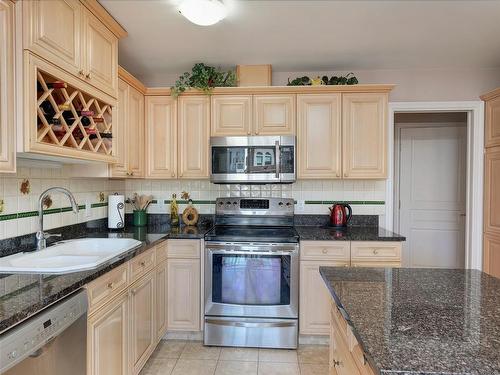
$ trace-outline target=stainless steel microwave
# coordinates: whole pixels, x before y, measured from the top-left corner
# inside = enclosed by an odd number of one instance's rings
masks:
[[[211,161],[211,182],[216,183],[292,183],[296,180],[296,141],[295,136],[260,136],[238,137],[210,137]]]

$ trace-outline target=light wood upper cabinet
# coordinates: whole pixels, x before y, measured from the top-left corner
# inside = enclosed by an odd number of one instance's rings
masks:
[[[254,135],[295,135],[295,118],[296,112],[295,107],[296,95],[256,95],[253,97],[254,115]]]
[[[106,26],[89,11],[85,9],[83,20],[84,40],[84,57],[83,66],[85,74],[85,79],[96,87],[109,94],[115,97],[118,81],[118,40],[112,32],[108,30]]]
[[[118,77],[118,35],[125,36],[126,32],[102,9],[97,13],[101,18],[97,17],[78,0],[61,0],[39,1],[22,1],[23,11],[23,19],[24,47],[80,79],[115,98],[117,97]],[[87,4],[95,8],[101,5]]]
[[[82,6],[79,0],[54,0],[52,1],[26,1],[22,3],[23,7],[24,31],[24,46],[39,55],[52,62],[76,76],[83,76],[82,59]]]
[[[220,96],[212,96],[211,103],[212,112],[211,117],[211,136],[244,136],[251,135],[252,125],[252,95],[230,96],[222,95]]]
[[[131,357],[131,362],[132,374],[138,374],[156,345],[155,312],[156,307],[155,303],[156,299],[155,292],[155,281],[154,272],[150,272],[131,287],[130,308],[130,315],[131,329],[130,333]]]
[[[147,177],[156,178],[176,178],[177,174],[177,101],[169,96],[148,96],[146,99],[146,113],[147,151]]]
[[[342,95],[342,107],[343,157],[343,178],[374,178],[381,179],[387,177],[387,116],[388,94],[382,93],[347,93]]]
[[[297,137],[298,159],[297,163],[298,167],[298,178],[341,178],[341,94],[335,94],[328,95],[324,94],[305,94],[297,96]]]
[[[145,133],[144,120],[144,97],[140,92],[129,86],[128,115],[127,143],[128,165],[130,175],[136,177],[144,177],[144,137]]]
[[[178,145],[180,153],[178,173],[178,177],[183,178],[209,178],[209,139],[210,105],[209,98],[204,96],[194,97],[180,97],[178,101],[179,108],[178,123]]]
[[[167,284],[168,280],[167,273],[167,263],[168,262],[164,261],[158,265],[156,269],[156,322],[155,326],[156,334],[156,340],[159,341],[165,334],[167,330]]]
[[[144,177],[145,162],[144,157],[144,139],[145,135],[144,116],[144,95],[120,79],[118,87],[118,120],[116,124],[116,135],[113,140],[116,146],[115,152],[118,154],[118,163],[111,166],[111,173],[112,177]]]
[[[500,146],[500,90],[499,88],[497,96],[485,103],[485,116],[486,120],[485,125],[485,147]]]
[[[167,269],[168,281],[167,285],[168,291],[167,314],[168,326],[168,330],[177,331],[200,331],[200,271],[200,259],[168,259],[168,271]]]
[[[129,313],[128,294],[124,293],[113,301],[109,303],[95,314],[90,316],[87,323],[87,346],[88,356],[87,375],[125,375],[129,374],[128,348],[129,342]]]
[[[129,85],[120,79],[118,83],[118,88],[117,119],[115,120],[117,133],[113,141],[116,155],[117,157],[117,162],[111,166],[111,175],[114,177],[125,177],[129,174],[127,162],[128,154],[128,137],[127,133],[128,125],[128,101]]]
[[[15,120],[14,85],[14,33],[15,29],[14,20],[14,5],[11,1],[0,0],[0,172],[15,172],[16,168],[15,141],[15,132],[14,124]]]
[[[485,157],[484,194],[484,232],[495,234],[500,236],[500,147],[495,147],[486,149]]]

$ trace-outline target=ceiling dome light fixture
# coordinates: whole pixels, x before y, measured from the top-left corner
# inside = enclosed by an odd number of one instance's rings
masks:
[[[192,23],[202,26],[208,26],[213,25],[225,18],[227,15],[227,7],[219,0],[183,0],[179,7],[179,12]]]

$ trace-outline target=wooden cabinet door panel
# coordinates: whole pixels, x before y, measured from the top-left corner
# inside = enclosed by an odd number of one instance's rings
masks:
[[[49,1],[23,1],[24,35],[24,48],[28,49],[61,67],[74,75],[78,75],[82,76],[81,67],[81,54],[82,48],[81,44],[82,36],[82,6],[78,0],[53,0]]]
[[[85,79],[98,88],[116,98],[116,91],[118,83],[118,39],[108,28],[89,11],[85,9],[84,16],[84,55]]]
[[[131,365],[133,374],[138,374],[144,364],[153,350],[156,342],[156,334],[154,321],[155,317],[155,302],[156,298],[155,291],[155,280],[154,273],[150,272],[131,287],[130,295],[131,327]]]
[[[178,176],[181,178],[209,178],[209,148],[210,106],[209,99],[205,96],[201,97],[180,97],[178,100],[179,106],[178,129],[178,146],[180,149],[180,155]]]
[[[319,266],[348,266],[350,261],[300,261],[300,293],[299,310],[300,334],[311,335],[329,335],[331,297],[320,275],[319,270]]]
[[[254,133],[257,135],[295,135],[295,117],[296,113],[295,108],[296,95],[257,95],[253,97],[254,113],[254,122],[255,120]]]
[[[484,232],[500,235],[500,147],[496,147],[487,150],[485,154],[484,194]]]
[[[487,147],[500,146],[500,96],[486,102],[485,105],[485,146]]]
[[[144,135],[145,131],[144,126],[144,96],[138,91],[131,87],[129,87],[128,112],[127,137],[126,141],[127,147],[126,153],[128,154],[127,160],[129,173],[134,177],[144,177]]]
[[[200,330],[200,259],[168,259],[168,265],[167,274],[168,280],[167,285],[168,291],[167,312],[168,330],[196,331]]]
[[[156,272],[156,341],[159,341],[165,334],[167,330],[167,284],[168,280],[167,273],[167,262],[165,261],[158,265]]]
[[[343,142],[343,178],[386,178],[387,148],[387,116],[388,94],[372,93],[360,94],[354,93],[342,94],[342,106],[343,118],[342,122]]]
[[[222,96],[213,96],[211,100],[211,136],[246,136],[251,134],[252,116],[252,95],[230,96],[220,95]]]
[[[147,177],[158,178],[175,178],[177,175],[177,101],[169,96],[159,96],[155,97],[146,97],[146,104],[147,153]]]
[[[309,94],[297,95],[297,131],[298,161],[298,178],[341,178],[341,98],[340,94],[325,95]]]
[[[483,264],[483,268],[485,272],[500,279],[500,235],[498,236],[493,235],[489,234],[484,234],[484,245]]]
[[[1,1],[0,2],[0,172],[15,172],[16,166],[15,141],[15,108],[14,71],[14,35],[15,31],[14,18],[14,4],[9,1]]]
[[[122,375],[129,374],[128,348],[129,342],[129,315],[128,294],[125,293],[90,317],[87,324],[88,330],[88,365],[87,371],[88,375]]]
[[[128,172],[127,158],[130,151],[127,146],[129,138],[128,135],[128,105],[129,85],[125,82],[119,79],[118,88],[117,119],[113,121],[113,145],[117,158],[117,162],[111,166],[111,173],[113,177],[126,177]]]

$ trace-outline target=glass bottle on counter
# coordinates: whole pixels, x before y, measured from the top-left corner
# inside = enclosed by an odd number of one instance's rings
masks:
[[[179,225],[179,221],[178,206],[176,199],[176,193],[172,194],[172,199],[170,205],[170,216],[171,226],[177,226]]]

